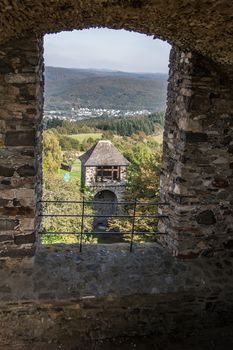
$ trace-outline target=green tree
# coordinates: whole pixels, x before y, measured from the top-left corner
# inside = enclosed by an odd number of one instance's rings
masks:
[[[82,201],[83,196],[80,192],[80,186],[79,181],[75,180],[65,181],[64,180],[61,174],[51,173],[45,173],[43,179],[43,201],[49,200],[56,201],[59,202],[43,203],[43,214],[80,214],[82,211],[82,203],[60,203],[59,201],[65,200],[74,201]],[[43,244],[60,243],[66,243],[68,244],[80,242],[80,235],[70,234],[60,234],[57,232],[80,232],[82,223],[81,217],[75,216],[66,217],[62,216],[61,217],[45,216],[42,222],[42,230],[43,234],[41,239]],[[95,243],[96,239],[89,235],[85,235],[85,232],[88,232],[92,231],[93,219],[84,217],[84,221],[83,232],[84,232],[83,239],[83,243]],[[91,205],[85,204],[85,214],[93,214],[93,209]],[[46,234],[46,232],[54,232],[54,234]],[[85,200],[89,199],[88,196],[85,195]]]
[[[148,163],[146,162],[150,162],[153,157],[153,153],[154,153],[150,147],[146,144],[142,142],[138,142],[129,149],[128,149],[124,152],[124,156],[129,160],[131,164],[130,169],[129,169],[131,173],[135,174],[142,165]]]
[[[140,217],[135,218],[135,231],[140,232],[152,232],[157,231],[157,225],[158,221],[157,218],[147,217],[142,218],[141,216],[156,216],[158,212],[158,207],[154,204],[157,200],[158,202],[160,177],[161,151],[159,147],[151,148],[145,144],[139,143],[132,146],[131,149],[127,150],[124,154],[131,162],[128,173],[128,179],[125,199],[130,202],[136,200],[139,202],[148,203],[147,205],[138,203],[136,215]],[[109,230],[116,229],[120,231],[130,232],[132,227],[132,219],[127,218],[123,220],[116,219],[110,221]],[[149,235],[139,235],[135,236],[135,240],[144,241],[152,241],[156,239],[156,236],[148,234]],[[125,209],[129,215],[133,215],[133,205],[128,205]],[[129,236],[125,236],[125,240],[130,240],[131,236],[129,233]]]
[[[51,130],[44,131],[43,136],[43,172],[57,172],[60,167],[60,166],[62,159],[62,155],[61,148],[59,144],[59,140],[57,135],[50,129]]]

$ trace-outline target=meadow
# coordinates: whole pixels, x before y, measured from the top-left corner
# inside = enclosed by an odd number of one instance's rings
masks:
[[[70,137],[76,140],[77,140],[81,143],[90,138],[92,138],[94,140],[101,139],[103,134],[104,133],[98,132],[94,133],[84,133],[68,135]]]
[[[72,165],[72,169],[70,173],[70,178],[76,180],[80,180],[81,172],[81,163],[79,159],[77,159],[77,161],[76,159]],[[59,172],[61,174],[64,176],[65,173],[69,173],[67,171],[60,169]]]

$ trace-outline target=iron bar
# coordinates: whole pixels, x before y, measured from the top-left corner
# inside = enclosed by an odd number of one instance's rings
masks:
[[[80,253],[82,250],[82,240],[83,236],[84,222],[84,214],[85,204],[84,199],[83,197],[82,208],[82,216],[81,225],[81,229],[80,244]]]
[[[62,200],[40,200],[36,203],[62,203],[73,204],[77,203],[78,204],[82,204],[82,201]],[[232,206],[233,204],[231,203],[218,202],[206,203],[190,202],[192,203],[187,203],[187,205],[195,205],[206,206],[207,204],[210,205],[219,205],[221,206],[226,204],[230,206]],[[143,205],[163,205],[167,206],[171,205],[171,203],[165,202],[138,202],[138,204]],[[113,202],[95,201],[85,201],[86,204],[93,204],[91,203],[100,204],[113,204]],[[129,202],[125,201],[121,201],[117,202],[114,202],[114,204],[119,205],[135,204],[134,203],[133,201]],[[174,203],[175,205],[179,205],[179,203]]]
[[[96,218],[106,217],[112,218],[110,217],[117,218],[115,217],[124,218],[129,218],[129,219],[133,217],[133,215],[114,215],[116,214],[108,215],[109,214],[104,215],[100,215],[96,214],[97,215],[91,214],[83,214],[85,215],[79,214],[39,214],[40,217],[77,217]],[[163,215],[135,215],[136,218],[166,218],[169,216]]]
[[[132,252],[133,242],[134,235],[135,225],[135,220],[136,210],[137,202],[135,198],[135,200],[133,209],[133,213],[132,228],[131,236],[130,247],[130,252]]]
[[[85,204],[110,204],[123,205],[127,205],[134,204],[134,201],[118,201],[114,202],[96,201],[85,201]],[[82,204],[82,201],[75,201],[57,200],[42,200],[38,202],[41,203],[57,203],[78,204]],[[138,204],[143,205],[169,205],[169,203],[163,202],[137,202]]]
[[[154,231],[150,232],[144,231],[137,231],[135,230],[137,218],[141,219],[146,218],[153,219],[168,218],[168,215],[163,215],[155,214],[157,215],[145,214],[139,212],[136,214],[139,205],[146,206],[144,205],[150,206],[169,205],[169,203],[153,202],[140,202],[135,199],[135,201],[110,202],[100,201],[85,201],[83,197],[82,201],[51,200],[39,201],[42,205],[47,203],[64,204],[81,204],[80,214],[73,214],[43,213],[43,211],[38,215],[41,217],[74,217],[81,218],[81,226],[80,231],[56,231],[58,232],[44,231],[38,233],[41,235],[80,235],[79,248],[80,252],[82,252],[83,240],[83,235],[89,235],[99,236],[103,235],[118,236],[124,236],[128,235],[130,240],[130,253],[133,249],[134,236],[137,235],[147,236],[150,235],[162,235],[167,234],[166,232]],[[99,232],[93,231],[85,232],[84,224],[85,218],[117,218],[130,220],[131,224],[131,231],[107,231]],[[112,204],[117,205],[129,205],[132,211],[131,214],[104,214],[102,215],[96,214],[94,209],[92,206],[92,214],[85,214],[85,205],[89,204],[101,204],[108,205]],[[159,222],[156,220],[156,224]],[[46,206],[44,209],[48,208]]]
[[[127,231],[129,232],[124,231],[116,232],[108,231],[102,232],[98,232],[92,231],[94,232],[88,231],[90,232],[82,232],[83,235],[104,235],[131,235],[132,233],[132,231]],[[39,232],[40,235],[53,234],[60,234],[81,235],[81,231],[62,231],[58,232],[48,231],[43,231]],[[134,231],[134,235],[153,235],[168,234],[165,232],[155,231],[151,232],[143,231]]]

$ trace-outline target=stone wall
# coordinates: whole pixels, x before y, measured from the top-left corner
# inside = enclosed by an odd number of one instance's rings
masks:
[[[89,167],[81,166],[86,170],[84,171],[85,175],[85,185],[90,186],[94,184],[95,183],[96,173],[96,167]]]
[[[232,122],[232,81],[224,69],[201,55],[174,48],[171,54],[168,96],[168,105],[164,137],[164,152],[161,180],[161,199],[171,205],[161,208],[161,213],[167,215],[160,223],[160,231],[169,233],[160,239],[176,256],[193,258],[200,254],[211,255],[232,244],[232,191],[233,187],[232,176],[233,153]],[[0,183],[1,189],[0,216],[0,256],[5,258],[9,256],[20,257],[34,254],[37,228],[39,224],[36,203],[41,194],[41,127],[43,80],[42,40],[33,35],[20,40],[15,40],[1,47],[0,74],[1,112],[1,150]],[[96,186],[97,191],[108,189],[114,192],[119,200],[123,199],[124,188],[121,183]],[[93,169],[89,168],[85,176],[93,177]],[[126,172],[122,166],[123,185],[125,180]]]
[[[181,51],[177,47],[171,50],[168,95],[168,103],[164,136],[163,161],[161,179],[161,201],[169,202],[170,206],[161,208],[161,213],[168,215],[168,219],[160,220],[160,230],[169,233],[162,238],[163,243],[171,249],[175,255],[185,258],[192,258],[202,254],[210,256],[233,244],[233,179],[232,175],[233,161],[233,84],[225,70],[202,56],[194,53]]]
[[[97,186],[95,186],[94,190],[95,195],[100,192],[105,191],[110,191],[114,193],[116,195],[117,199],[118,202],[123,201],[124,201],[125,193],[125,186],[123,185],[118,185],[118,186],[113,184],[111,185],[100,184]]]
[[[177,1],[151,0],[63,0],[56,1],[52,0],[41,1],[33,0],[28,1],[4,0],[0,9],[1,20],[0,25],[0,42],[5,42],[12,38],[23,36],[28,33],[35,33],[42,34],[67,30],[103,27],[133,31],[150,35],[166,40],[183,48],[202,53],[205,56],[213,58],[218,62],[233,64],[232,45],[232,24],[233,2],[228,0],[209,1],[211,0],[193,1],[181,0]]]
[[[120,181],[113,180],[112,182],[111,180],[104,182],[96,182],[96,167],[86,167],[82,166],[82,176],[85,176],[85,185],[90,186],[94,189],[94,194],[96,194],[101,191],[106,190],[108,190],[112,192],[116,195],[118,201],[123,201],[125,192],[125,188],[127,179],[127,167],[125,166],[121,166],[120,169]]]
[[[43,63],[43,56],[42,39],[33,35],[22,39],[12,41],[0,47],[0,169],[0,258],[13,257],[33,256],[35,249],[36,233],[39,222],[37,215],[37,202],[40,198],[41,192],[41,128],[43,81],[42,69]]]
[[[0,272],[0,345],[5,349],[11,349],[10,345],[17,344],[16,350],[25,349],[19,346],[21,342],[27,345],[42,341],[50,345],[55,344],[55,349],[60,349],[60,344],[68,340],[74,345],[70,349],[76,349],[78,343],[86,339],[92,340],[124,336],[146,335],[148,334],[186,336],[195,330],[196,334],[202,328],[227,326],[233,319],[233,278],[232,249],[226,250],[224,257],[195,259],[187,263],[176,259],[157,244],[133,244],[133,253],[129,253],[129,243],[110,245],[84,245],[81,254],[77,245],[65,246],[42,247],[38,249],[33,270],[26,267],[8,268],[6,264],[2,264]]]
[[[200,257],[189,262],[177,260],[157,245],[135,245],[133,253],[129,253],[129,246],[84,246],[81,255],[75,247],[38,248],[34,268],[25,264],[14,266],[7,260],[1,261],[0,278],[0,342],[4,349],[10,349],[11,343],[42,341],[59,345],[65,337],[75,341],[79,338],[95,338],[152,333],[157,334],[187,334],[193,330],[205,327],[221,326],[232,321],[233,309],[232,276],[233,272],[232,259],[233,238],[232,199],[233,144],[232,129],[233,111],[232,81],[223,69],[194,51],[201,53],[223,64],[232,64],[232,2],[221,0],[217,2],[204,1],[191,3],[186,1],[100,0],[73,1],[69,0],[39,2],[34,0],[29,3],[25,1],[5,0],[0,8],[1,20],[0,27],[1,37],[0,60],[0,258],[30,256],[34,254],[37,227],[39,223],[36,203],[41,193],[41,146],[42,64],[42,42],[40,35],[47,32],[98,26],[134,30],[167,39],[183,48],[190,48],[192,53],[173,48],[171,55],[167,113],[165,133],[164,156],[161,179],[161,199],[170,203],[168,208],[161,208],[162,214],[168,214],[168,219],[161,220],[161,229],[168,232],[162,242],[177,256],[183,258]]]

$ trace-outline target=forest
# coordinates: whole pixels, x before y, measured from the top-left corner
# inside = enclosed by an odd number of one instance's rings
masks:
[[[52,120],[47,123],[47,128],[43,134],[43,200],[71,200],[76,201],[92,199],[93,195],[89,189],[80,190],[80,164],[77,157],[87,150],[99,139],[109,139],[130,162],[125,198],[128,202],[134,200],[152,203],[158,199],[159,191],[159,180],[161,157],[161,148],[164,119],[164,113],[156,113],[143,117],[113,118],[75,122]],[[80,231],[81,219],[74,216],[70,218],[48,217],[43,220],[42,243],[79,243],[79,236],[71,235],[61,235],[57,232],[74,231]],[[63,204],[49,203],[44,205],[44,212],[67,213],[81,212],[81,204]],[[135,223],[136,231],[150,232],[157,230],[157,221],[153,219],[142,219],[138,218]],[[131,231],[131,223],[130,219],[123,220],[111,219],[108,224],[108,231]],[[158,207],[153,206],[138,206],[138,214],[155,215]],[[63,179],[65,171],[60,169],[61,163],[71,165],[72,169],[68,182]],[[86,219],[84,225],[84,232],[90,232],[92,225],[92,219]],[[84,242],[97,243],[98,239],[94,236],[84,235]],[[155,240],[155,236],[150,235],[143,237],[139,235],[137,240]],[[130,216],[132,212],[132,206],[124,208]],[[90,206],[85,209],[87,213],[92,213],[94,209]],[[54,235],[46,235],[45,232],[54,232]],[[130,239],[130,235],[123,237],[126,241]]]
[[[120,110],[127,110],[134,111],[139,110],[158,111],[165,110],[167,89],[167,74],[159,73],[129,73],[125,72],[87,69],[78,69],[51,67],[45,67],[45,110],[64,110],[68,111],[73,108],[76,110],[81,107],[96,108],[102,108]]]

